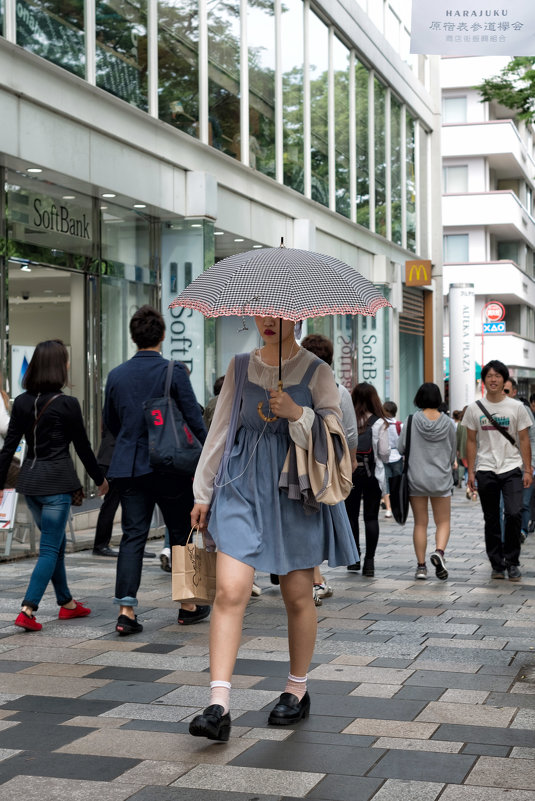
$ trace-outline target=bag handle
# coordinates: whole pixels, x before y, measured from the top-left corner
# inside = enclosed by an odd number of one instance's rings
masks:
[[[236,354],[234,363],[235,371],[235,388],[228,430],[223,454],[214,482],[214,489],[220,483],[234,444],[241,405],[243,389],[248,368],[250,353]]]
[[[407,430],[405,451],[404,458],[404,463],[403,472],[408,472],[408,463],[410,452],[411,440],[411,436],[412,420],[413,416],[412,414],[408,417],[406,426]]]
[[[499,431],[514,447],[518,447],[516,442],[506,429],[498,423],[488,411],[485,407],[481,401],[477,400],[476,403],[486,416],[495,429]]]

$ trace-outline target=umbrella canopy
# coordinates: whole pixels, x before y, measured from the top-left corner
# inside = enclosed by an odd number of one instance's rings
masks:
[[[228,316],[272,316],[297,322],[306,318],[336,314],[354,314],[373,315],[382,307],[390,305],[371,282],[345,263],[332,257],[304,250],[282,247],[256,249],[222,259],[198,277],[171,303],[170,307],[181,306],[197,310],[207,317]]]

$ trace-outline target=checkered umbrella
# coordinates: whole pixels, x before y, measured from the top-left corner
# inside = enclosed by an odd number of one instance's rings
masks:
[[[332,257],[308,251],[282,247],[256,249],[222,259],[195,279],[170,305],[195,309],[207,317],[228,316],[271,316],[296,321],[311,317],[339,314],[354,314],[373,315],[382,307],[390,305],[371,282],[350,266]]]

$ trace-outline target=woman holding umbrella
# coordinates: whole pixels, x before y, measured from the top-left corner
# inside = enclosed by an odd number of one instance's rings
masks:
[[[276,725],[290,724],[307,716],[311,704],[306,686],[308,669],[315,645],[317,621],[312,591],[314,566],[326,560],[333,566],[354,563],[358,556],[343,502],[329,506],[320,502],[316,511],[307,514],[301,501],[292,499],[279,489],[279,478],[291,443],[308,449],[309,435],[319,410],[333,413],[340,419],[339,396],[332,372],[328,365],[296,344],[293,321],[267,316],[254,318],[264,345],[250,354],[241,400],[241,413],[237,435],[210,514],[209,531],[217,546],[217,587],[210,630],[211,697],[209,706],[190,723],[190,734],[216,740],[227,740],[230,732],[229,700],[232,674],[240,643],[244,612],[251,593],[255,569],[280,576],[280,586],[288,617],[290,670],[285,689],[269,717],[269,723]],[[194,479],[195,504],[191,515],[192,525],[205,529],[217,471],[225,443],[235,388],[234,365],[232,361],[226,375],[207,440]],[[276,390],[280,352],[285,391]]]

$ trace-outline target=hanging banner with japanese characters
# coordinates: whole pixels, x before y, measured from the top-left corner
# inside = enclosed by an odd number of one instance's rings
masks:
[[[535,54],[535,3],[524,0],[502,0],[496,3],[490,3],[483,0],[432,0],[412,0],[411,53],[463,56],[486,56],[503,55],[508,56],[531,55]]]

